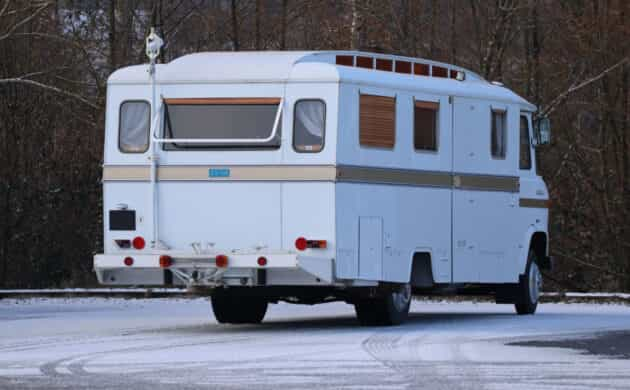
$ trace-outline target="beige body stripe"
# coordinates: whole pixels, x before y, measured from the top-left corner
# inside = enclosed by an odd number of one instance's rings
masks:
[[[461,175],[455,174],[453,179],[454,187],[460,189],[483,190],[495,191],[514,192],[519,192],[520,186],[518,177],[495,176],[483,175]]]
[[[452,184],[451,174],[447,172],[431,172],[407,170],[360,167],[354,167],[342,166],[337,168],[337,181],[346,182],[376,183],[387,184],[413,185],[428,186],[450,187]]]
[[[346,166],[319,165],[303,166],[278,165],[236,166],[175,166],[171,165],[158,167],[158,181],[315,181],[369,183],[404,185],[427,186],[468,190],[480,190],[514,192],[519,192],[519,177],[453,174],[449,172],[411,170]],[[150,181],[150,166],[117,166],[109,165],[104,167],[103,174],[103,181]],[[229,177],[209,177],[209,169],[229,169]]]
[[[549,208],[549,200],[545,199],[524,198],[520,198],[519,201],[519,206],[525,208]]]

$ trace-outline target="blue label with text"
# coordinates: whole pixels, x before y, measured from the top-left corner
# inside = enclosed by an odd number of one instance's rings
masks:
[[[230,177],[230,169],[226,168],[213,168],[209,169],[209,177],[213,178],[217,178]]]

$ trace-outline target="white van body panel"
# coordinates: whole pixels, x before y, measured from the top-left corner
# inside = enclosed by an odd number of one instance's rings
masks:
[[[168,255],[196,269],[214,271],[217,254],[225,254],[240,266],[213,274],[212,279],[190,281],[186,284],[235,284],[281,286],[332,286],[343,287],[410,282],[415,253],[429,253],[431,278],[436,285],[517,283],[525,268],[532,237],[539,232],[547,236],[547,188],[536,172],[534,153],[530,170],[519,170],[519,117],[526,114],[530,124],[535,107],[505,87],[486,82],[476,74],[454,66],[422,60],[426,65],[447,67],[450,72],[465,72],[465,81],[335,65],[337,55],[384,57],[392,61],[416,61],[410,58],[355,52],[233,52],[192,54],[157,66],[157,94],[161,99],[282,98],[279,148],[258,149],[165,150],[157,143],[154,150],[158,163],[157,181],[153,185],[149,173],[151,153],[124,153],[118,148],[120,105],[127,100],[151,102],[151,87],[146,65],[127,67],[112,73],[108,82],[105,134],[103,198],[104,252],[95,258],[95,268],[102,284],[166,284],[167,278],[157,266],[122,265],[123,258],[136,256],[142,264],[156,264],[160,255]],[[359,145],[359,94],[388,96],[396,98],[396,129],[393,150]],[[323,149],[316,153],[299,152],[293,147],[294,107],[301,100],[319,100],[325,103],[325,134]],[[439,103],[437,152],[414,150],[414,100]],[[507,158],[493,159],[490,152],[490,121],[493,108],[507,112]],[[135,212],[135,229],[130,231],[110,230],[109,212],[122,207]],[[155,184],[159,241],[151,246],[153,223],[151,190]],[[326,241],[325,248],[295,249],[297,237]],[[148,243],[144,249],[120,248],[114,240],[130,240],[142,236]],[[216,178],[208,173],[213,169],[224,169],[228,176]],[[262,267],[254,261],[262,255],[270,262]],[[439,177],[438,185],[422,178]],[[176,274],[173,283],[185,283]],[[264,280],[257,271],[266,270]]]

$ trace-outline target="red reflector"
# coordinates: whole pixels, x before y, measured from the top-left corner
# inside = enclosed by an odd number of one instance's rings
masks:
[[[306,249],[307,249],[307,241],[304,237],[300,237],[296,239],[295,243],[296,249],[302,251]]]
[[[169,268],[172,264],[172,259],[170,256],[166,255],[161,255],[159,258],[159,264],[161,268]]]
[[[267,263],[267,259],[264,257],[262,256],[257,259],[257,262],[260,267],[261,266],[265,266]]]
[[[133,258],[131,257],[125,257],[124,260],[124,264],[127,266],[132,266],[134,262]]]
[[[144,249],[145,245],[145,241],[143,238],[138,236],[139,237],[135,237],[132,242],[133,247],[138,250]]]
[[[217,255],[215,259],[216,266],[220,268],[224,268],[227,267],[228,263],[228,257],[225,255]]]

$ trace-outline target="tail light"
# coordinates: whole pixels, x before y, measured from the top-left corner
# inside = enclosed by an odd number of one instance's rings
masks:
[[[131,257],[125,257],[124,260],[124,264],[127,266],[132,266],[134,262],[133,258]]]
[[[145,245],[145,241],[142,237],[138,236],[134,238],[132,242],[133,247],[138,250],[144,249]]]
[[[215,263],[217,267],[222,268],[223,268],[227,267],[228,263],[228,257],[225,255],[217,255],[215,259]]]
[[[171,257],[167,255],[161,255],[159,258],[159,264],[161,268],[168,268],[172,265],[172,261],[173,262]]]
[[[299,237],[295,242],[296,249],[303,251],[308,248],[314,248],[323,249],[327,248],[327,241],[325,240],[308,240],[303,237]]]

